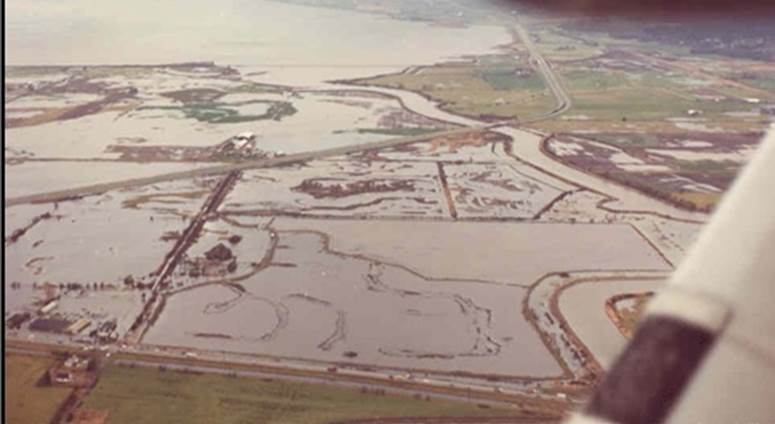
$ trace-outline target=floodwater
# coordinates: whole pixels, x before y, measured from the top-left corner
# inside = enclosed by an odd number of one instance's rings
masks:
[[[625,345],[627,340],[616,327],[605,311],[605,302],[616,295],[627,293],[641,293],[658,290],[662,285],[662,280],[603,280],[576,284],[562,291],[559,297],[559,305],[560,311],[569,325],[602,366],[606,368],[610,367]]]
[[[536,215],[540,210],[560,195],[562,191],[547,184],[540,180],[530,178],[508,165],[500,164],[450,164],[444,166],[451,194],[455,202],[458,215],[462,217],[488,217],[529,219]]]
[[[8,5],[7,63],[13,64],[154,64],[213,59],[217,64],[235,66],[245,78],[255,82],[282,84],[319,90],[364,88],[324,82],[400,71],[410,66],[429,64],[466,55],[486,53],[511,39],[505,28],[493,26],[444,27],[343,10],[298,6],[272,1],[172,2],[99,3],[77,0],[65,6],[33,2],[15,2]],[[281,119],[215,125],[182,118],[176,111],[135,110],[129,113],[105,112],[72,120],[6,130],[7,145],[42,157],[73,158],[117,156],[104,150],[119,139],[144,139],[145,144],[211,146],[241,131],[260,133],[259,148],[287,153],[384,139],[390,136],[355,132],[358,128],[372,129],[387,105],[398,110],[397,100],[371,100],[373,107],[361,108],[333,102],[330,95],[304,91],[293,98],[277,95],[270,100],[290,101],[299,112]],[[221,88],[234,87],[234,82],[165,72],[136,80],[119,76],[102,78],[106,82],[139,88],[144,105],[169,106],[157,96],[160,90],[200,87]],[[398,90],[372,88],[368,90],[399,97],[410,110],[451,122],[471,125],[477,122],[440,111],[437,104],[418,95]]]
[[[178,293],[170,297],[160,318],[143,339],[145,343],[183,346],[316,360],[451,372],[462,370],[475,373],[520,376],[553,376],[559,374],[560,368],[521,313],[521,304],[526,289],[502,284],[449,279],[442,281],[429,280],[404,268],[372,260],[341,255],[326,250],[323,235],[312,232],[280,232],[272,266],[241,282],[239,286],[209,286]]]
[[[379,134],[359,133],[357,129],[372,129],[381,127],[380,119],[392,113],[401,113],[401,104],[393,98],[353,97],[346,99],[359,104],[343,104],[343,97],[324,93],[303,93],[291,98],[274,94],[253,95],[252,100],[289,101],[297,111],[293,114],[276,120],[268,119],[235,123],[209,123],[186,117],[178,110],[137,109],[128,113],[116,112],[104,112],[71,120],[51,122],[39,125],[6,129],[6,146],[42,158],[117,158],[120,154],[107,152],[108,146],[124,144],[127,139],[142,140],[142,146],[151,145],[209,147],[220,143],[239,132],[250,131],[258,134],[258,148],[269,151],[298,152],[374,141],[391,137]],[[164,106],[175,105],[168,100],[155,96],[147,98],[145,104]],[[135,81],[129,78],[125,83],[134,87]],[[240,114],[252,114],[256,111],[240,110]],[[241,107],[228,106],[236,110]]]
[[[182,171],[204,167],[213,164],[179,163],[126,163],[104,162],[28,162],[11,166],[5,165],[6,177],[4,194],[8,198],[73,188],[88,185],[151,176],[164,173]]]
[[[47,2],[10,2],[7,6],[6,58],[9,64],[153,64],[205,60],[213,60],[221,64],[265,66],[267,82],[300,84],[398,71],[411,65],[430,64],[445,58],[488,51],[493,46],[509,41],[511,37],[504,28],[488,26],[472,26],[465,28],[435,27],[423,22],[400,21],[380,16],[333,9],[298,6],[263,0],[247,0],[164,2],[142,0],[129,3],[77,0],[62,4]]]
[[[187,217],[200,208],[204,199],[202,186],[188,181],[179,181],[128,191],[123,191],[50,205],[45,211],[27,206],[9,207],[16,228],[6,227],[7,232],[29,225],[38,214],[50,212],[51,217],[39,221],[14,243],[6,247],[4,253],[6,264],[4,277],[7,284],[17,281],[25,285],[51,283],[120,283],[125,276],[133,274],[136,278],[151,273],[160,265],[175,240],[163,240],[164,233],[184,230],[188,223]],[[137,207],[127,207],[126,202],[137,202]]]
[[[221,210],[230,213],[289,214],[301,214],[311,216],[405,216],[434,217],[449,216],[445,212],[446,205],[439,185],[436,181],[438,172],[435,164],[418,162],[407,164],[375,161],[371,162],[342,159],[338,161],[314,161],[305,166],[246,171],[241,180],[226,198]]]
[[[234,284],[207,286],[181,291],[169,297],[164,312],[145,337],[145,343],[272,355],[291,358],[447,371],[464,370],[481,374],[552,376],[560,373],[556,364],[520,311],[527,286],[551,271],[582,269],[616,270],[627,269],[670,269],[664,261],[631,227],[625,225],[533,224],[335,220],[315,220],[276,218],[270,224],[280,234],[271,266]],[[256,261],[267,244],[259,242],[253,255],[243,261]],[[241,225],[249,225],[252,218],[240,216]],[[265,217],[253,221],[267,223]],[[247,243],[240,248],[249,251]]]
[[[531,285],[547,273],[577,270],[605,270],[644,269],[665,270],[670,268],[653,248],[628,225],[479,222],[379,221],[345,220],[317,220],[277,218],[272,225],[279,229],[312,229],[331,234],[333,249],[351,254],[359,254],[390,263],[401,264],[432,278],[482,279],[510,284]]]

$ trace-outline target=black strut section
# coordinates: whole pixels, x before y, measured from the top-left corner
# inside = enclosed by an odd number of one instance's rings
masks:
[[[649,316],[642,323],[636,332],[631,342],[615,363],[587,407],[586,413],[620,424],[655,424],[663,422],[701,362],[714,343],[716,335],[705,329],[668,316]]]

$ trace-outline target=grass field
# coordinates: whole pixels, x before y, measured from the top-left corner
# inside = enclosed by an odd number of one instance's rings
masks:
[[[605,51],[602,45],[588,36],[583,39],[577,38],[572,38],[566,35],[561,34],[556,31],[538,29],[538,27],[532,27],[531,33],[542,54],[549,60],[555,61],[576,60],[584,59],[596,56],[601,54]]]
[[[109,365],[103,370],[99,383],[86,400],[85,408],[109,411],[109,422],[113,424],[136,423],[279,423],[287,424],[305,423],[328,423],[346,419],[388,416],[470,416],[507,415],[509,410],[485,409],[472,405],[435,400],[429,401],[414,398],[362,393],[358,390],[324,385],[285,382],[210,374],[196,374],[150,368]]]
[[[421,93],[442,103],[444,109],[457,114],[478,118],[491,118],[506,119],[516,117],[527,117],[544,113],[552,109],[555,103],[554,97],[547,91],[540,75],[527,65],[518,61],[509,55],[492,55],[479,57],[472,61],[444,63],[428,67],[420,68],[417,72],[386,75],[358,81],[358,83],[410,90]]]
[[[695,129],[699,130],[732,132],[758,130],[766,127],[768,118],[761,116],[742,118],[734,116],[734,112],[749,111],[751,107],[733,96],[718,101],[702,99],[696,95],[697,90],[706,89],[703,85],[677,75],[668,76],[646,69],[642,71],[627,71],[571,65],[560,66],[560,74],[573,101],[573,110],[564,117],[535,124],[534,126],[547,132],[604,131],[653,132],[677,132]],[[700,118],[691,121],[685,121],[688,117],[688,110],[702,110]],[[719,95],[723,95],[723,87],[711,86]],[[574,116],[584,117],[576,120],[568,118]]]
[[[5,354],[5,362],[5,412],[6,424],[45,424],[50,422],[59,407],[72,391],[68,388],[45,386],[38,386],[39,382],[53,362],[55,358],[22,355],[16,354]]]

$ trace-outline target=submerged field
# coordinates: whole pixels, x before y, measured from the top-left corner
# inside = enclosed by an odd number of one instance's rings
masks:
[[[475,405],[436,400],[424,400],[410,397],[364,393],[354,388],[343,388],[325,385],[275,381],[253,378],[219,375],[186,373],[178,371],[161,371],[154,368],[145,368],[110,365],[104,369],[99,383],[86,400],[84,408],[109,411],[109,423],[118,424],[144,422],[185,423],[265,423],[302,424],[327,423],[362,418],[416,416],[501,416],[515,414],[512,410],[493,408],[483,409]]]
[[[467,393],[492,406],[505,399],[560,408],[580,402],[626,338],[606,315],[605,302],[630,290],[644,291],[678,264],[714,206],[753,152],[772,115],[772,63],[688,53],[687,48],[589,33],[508,12],[486,22],[469,6],[429,0],[445,14],[439,21],[402,6],[369,8],[366,1],[344,7],[373,15],[314,7],[342,1],[261,0],[241,6],[239,19],[229,19],[227,35],[193,25],[182,31],[173,20],[163,23],[165,35],[181,33],[181,56],[190,47],[218,62],[103,66],[9,66],[5,90],[5,167],[8,174],[5,253],[6,323],[11,339],[63,345],[72,350],[100,346],[111,358],[154,357],[169,367],[108,364],[83,407],[109,413],[108,422],[330,423],[353,419],[404,416],[496,416],[518,411],[429,399],[426,394],[461,400]],[[43,359],[11,356],[7,382],[17,391],[5,399],[21,422],[46,422],[63,393],[43,390],[32,381],[48,366]],[[142,56],[131,27],[131,42],[110,47],[131,63],[170,63]],[[637,307],[630,297],[616,305],[621,321],[634,326]],[[564,288],[578,277],[590,274],[610,280]],[[271,367],[286,381],[250,378]],[[211,166],[207,177],[168,173]],[[380,385],[409,396],[386,396]],[[33,193],[48,203],[25,204]],[[75,188],[97,183],[115,183],[88,190]],[[72,61],[91,51],[74,49]],[[191,12],[211,8],[192,4]],[[148,30],[148,44],[159,34]]]
[[[231,216],[237,226],[226,227],[222,237],[241,234],[237,270],[227,278],[186,282],[168,294],[164,311],[142,340],[148,344],[237,352],[343,364],[419,370],[449,374],[463,372],[480,375],[551,377],[562,372],[520,310],[528,286],[551,271],[581,269],[666,269],[666,264],[631,227],[581,224],[521,224],[335,220],[273,219]],[[193,251],[207,251],[216,241],[206,237]],[[252,272],[246,264],[264,262],[266,267]],[[254,239],[253,232],[271,232],[266,238]],[[248,321],[254,322],[248,327],[239,324]]]

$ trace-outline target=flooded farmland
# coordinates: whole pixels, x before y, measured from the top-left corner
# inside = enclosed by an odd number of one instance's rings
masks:
[[[521,311],[526,288],[542,275],[557,269],[571,270],[582,266],[597,269],[666,269],[665,263],[627,226],[520,224],[415,223],[402,221],[336,221],[235,217],[241,225],[269,232],[274,244],[266,244],[266,236],[240,241],[238,262],[257,262],[269,252],[268,266],[254,272],[235,272],[235,277],[204,284],[184,285],[168,294],[162,314],[142,340],[153,345],[182,346],[348,364],[427,370],[446,373],[464,371],[481,375],[554,376],[561,370]],[[547,245],[540,245],[538,234],[550,234]],[[212,240],[195,249],[201,253],[216,242]],[[467,248],[463,251],[450,242],[465,243]],[[241,230],[231,226],[222,237]],[[526,237],[534,241],[529,247],[520,241]],[[433,234],[445,235],[434,240]]]
[[[658,290],[662,286],[663,280],[619,280],[614,279],[597,281],[583,282],[571,286],[563,290],[559,297],[559,307],[563,315],[573,330],[577,334],[599,362],[606,367],[610,366],[626,343],[626,338],[622,335],[606,312],[605,303],[614,296],[624,293],[640,293]]]
[[[145,343],[184,346],[337,362],[450,372],[465,371],[477,374],[487,374],[552,376],[559,372],[557,365],[519,311],[524,288],[488,282],[475,282],[446,279],[442,281],[431,280],[402,267],[328,251],[324,235],[310,231],[279,231],[277,249],[268,268],[234,285],[212,286],[180,292],[169,297],[163,314],[144,338]]]
[[[6,212],[5,268],[4,285],[11,301],[6,301],[6,312],[11,313],[33,310],[56,299],[58,313],[64,314],[71,321],[86,317],[119,320],[118,331],[125,332],[141,308],[144,287],[149,288],[154,274],[190,217],[200,207],[209,184],[206,179],[162,184],[52,204],[10,207]]]
[[[410,163],[339,161],[317,161],[301,167],[245,172],[243,179],[225,201],[223,210],[229,213],[267,216],[278,214],[317,216],[402,216],[435,217],[447,216],[442,190],[437,180],[437,166],[432,163]],[[259,198],[254,195],[258,192],[263,193]]]
[[[480,279],[508,284],[531,285],[546,273],[582,269],[668,269],[669,265],[628,225],[451,222],[320,220],[276,219],[272,225],[280,230],[309,229],[331,234],[331,249],[353,255],[364,255],[384,262],[401,264],[431,278],[455,278],[473,280]]]
[[[172,172],[194,169],[205,166],[204,164],[188,163],[126,163],[64,161],[60,162],[28,162],[6,167],[6,179],[5,196],[14,197],[72,188],[97,183],[104,183],[155,175],[159,173]]]
[[[530,402],[569,406],[584,399],[624,340],[602,306],[612,295],[652,287],[679,263],[738,168],[756,148],[762,129],[742,130],[742,125],[764,120],[774,98],[697,75],[677,68],[706,66],[651,43],[639,50],[637,40],[585,34],[582,30],[512,10],[491,17],[468,1],[230,0],[176,5],[142,0],[126,5],[74,0],[63,6],[17,1],[9,5],[5,99],[5,252],[6,326],[14,342],[59,344],[66,349],[101,352],[115,360],[173,363],[192,372],[245,373],[361,387],[361,393],[409,387],[419,396],[467,397],[473,408],[508,402],[532,421]],[[627,297],[617,323],[634,321],[634,298]],[[768,85],[765,73],[741,61],[740,69]],[[437,4],[444,17],[418,13],[417,4]],[[724,69],[723,79],[734,81],[735,66]],[[648,190],[661,185],[673,198]]]

